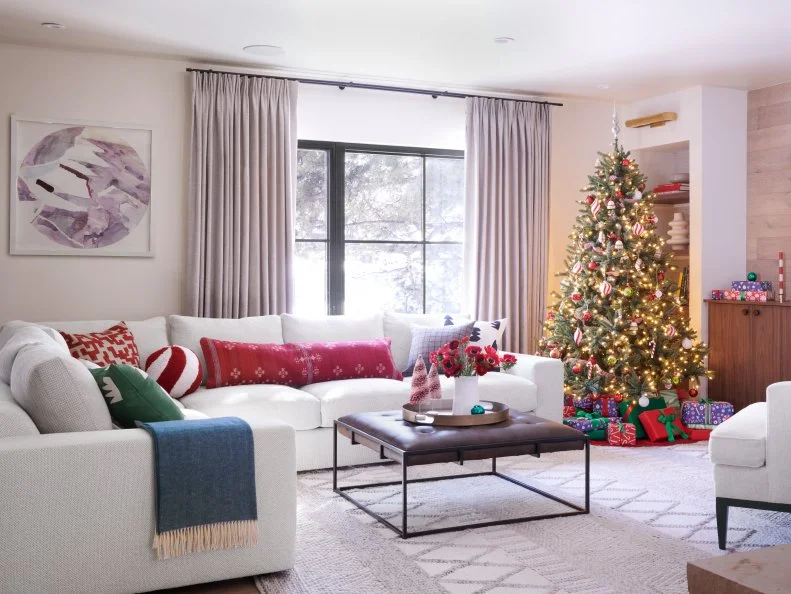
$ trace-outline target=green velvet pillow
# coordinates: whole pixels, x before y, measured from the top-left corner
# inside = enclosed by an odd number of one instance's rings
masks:
[[[650,397],[648,407],[641,407],[637,402],[628,417],[622,421],[634,424],[636,428],[636,439],[644,439],[648,436],[638,418],[639,414],[648,410],[663,409],[668,407],[663,397]],[[619,411],[622,417],[626,414],[626,412],[632,404],[632,400],[625,400],[619,404]]]
[[[134,428],[136,422],[151,422],[180,420],[184,419],[183,413],[164,389],[153,379],[140,369],[126,364],[115,364],[105,367],[90,370],[104,397],[111,416],[120,426],[127,428]]]

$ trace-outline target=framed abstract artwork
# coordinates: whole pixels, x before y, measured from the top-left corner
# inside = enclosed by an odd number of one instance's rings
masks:
[[[152,130],[143,128],[113,124],[24,118],[11,115],[10,221],[10,254],[15,255],[63,255],[153,257],[151,178]]]

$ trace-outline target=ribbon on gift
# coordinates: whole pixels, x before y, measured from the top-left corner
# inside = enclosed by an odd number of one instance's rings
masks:
[[[592,429],[600,429],[604,428],[609,421],[607,418],[602,418],[602,414],[595,412],[590,413],[583,411],[585,410],[578,409],[575,416],[577,418],[585,418],[591,421]]]
[[[676,416],[674,412],[666,415],[661,412],[657,419],[660,423],[664,424],[667,432],[669,442],[675,441],[675,433],[678,433],[680,438],[684,439],[688,439],[690,436],[678,428],[674,423]]]

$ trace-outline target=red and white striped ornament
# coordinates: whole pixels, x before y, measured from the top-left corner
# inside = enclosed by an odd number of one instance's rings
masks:
[[[640,222],[636,223],[632,226],[632,232],[636,237],[640,237],[643,233],[645,229],[643,225]]]
[[[582,271],[583,267],[582,263],[578,261],[573,265],[572,270],[573,274],[578,274]]]
[[[574,336],[573,334],[575,344],[579,347],[582,342],[583,338],[583,333],[581,329],[577,328],[574,333]]]
[[[671,338],[677,335],[677,331],[675,327],[671,324],[666,327],[665,334],[667,337]]]
[[[594,200],[591,205],[591,212],[594,218],[597,216],[601,208],[601,204],[599,200]]]
[[[612,286],[608,281],[604,280],[600,285],[600,291],[601,295],[605,297],[609,295],[612,291]]]
[[[197,390],[201,383],[203,375],[201,363],[196,354],[188,348],[176,345],[159,348],[147,358],[145,371],[151,377],[166,391],[174,398],[180,398]]]

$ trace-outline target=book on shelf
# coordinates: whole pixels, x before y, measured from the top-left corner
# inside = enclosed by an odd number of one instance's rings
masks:
[[[683,267],[679,273],[678,290],[678,295],[685,303],[688,299],[689,281],[689,267]]]
[[[687,183],[670,183],[668,184],[662,184],[654,188],[653,192],[657,194],[662,194],[674,192],[686,192],[690,190],[690,185]]]

